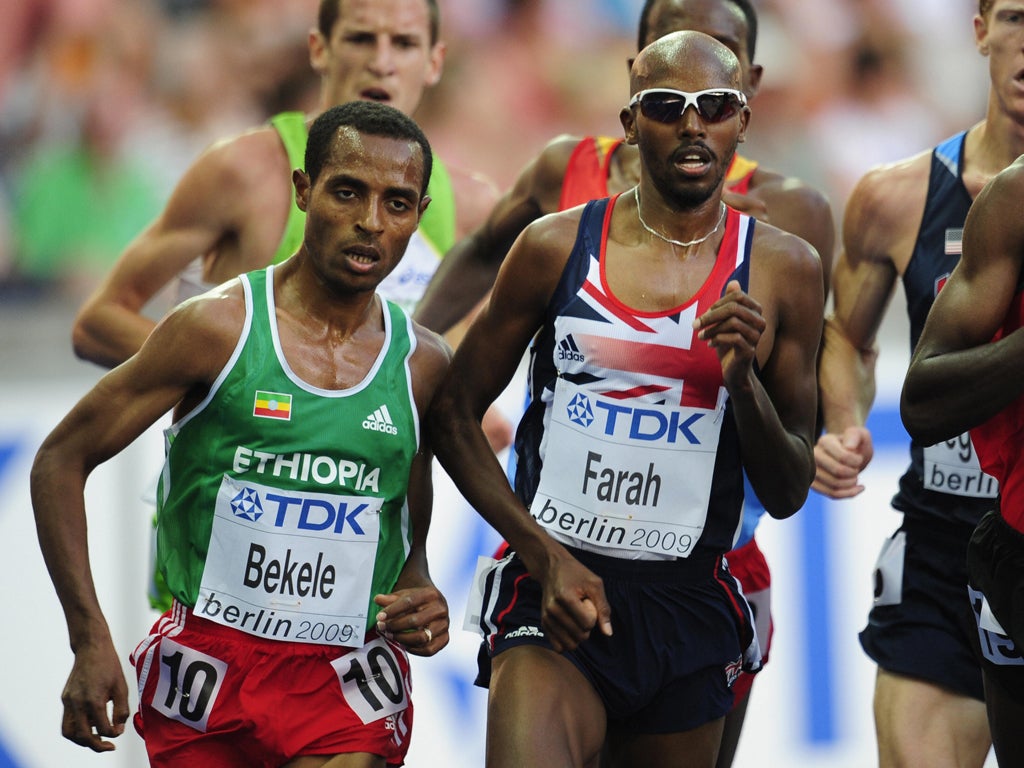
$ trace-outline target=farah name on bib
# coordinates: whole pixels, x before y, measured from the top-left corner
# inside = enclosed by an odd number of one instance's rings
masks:
[[[545,529],[603,548],[647,552],[665,556],[688,557],[704,529],[721,427],[720,415],[726,398],[723,387],[717,409],[669,406],[617,400],[592,393],[558,378],[543,447],[544,462],[539,486],[530,512]]]

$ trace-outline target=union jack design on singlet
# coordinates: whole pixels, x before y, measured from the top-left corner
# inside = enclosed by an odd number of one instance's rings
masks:
[[[641,312],[624,305],[607,286],[604,255],[605,235],[614,198],[606,210],[595,210],[583,218],[591,221],[601,215],[599,248],[585,248],[587,254],[581,254],[579,239],[552,304],[558,303],[551,363],[559,374],[587,389],[616,399],[713,408],[718,404],[722,370],[716,353],[697,338],[692,322],[720,298],[729,279],[736,279],[747,289],[749,239],[752,234],[752,220],[730,209],[718,260],[702,288],[684,304],[665,312]],[[579,285],[570,298],[569,280]],[[585,239],[581,221],[581,239]]]
[[[624,305],[609,288],[605,273],[607,229],[616,198],[592,201],[582,213],[578,237],[531,353],[530,379],[531,403],[517,437],[518,469],[515,488],[525,503],[533,502],[540,486],[546,490],[538,505],[545,509],[575,509],[570,537],[602,530],[583,518],[586,514],[614,521],[624,514],[634,523],[660,504],[658,538],[673,524],[665,507],[678,502],[678,517],[694,519],[692,540],[686,549],[664,548],[664,556],[686,556],[706,548],[720,553],[730,549],[738,523],[742,498],[738,444],[717,353],[696,337],[692,322],[721,297],[728,282],[734,279],[747,291],[754,220],[729,208],[723,240],[715,263],[701,288],[682,305],[663,312],[641,312]],[[559,495],[550,474],[541,479],[545,457],[553,450],[558,453],[559,474],[574,475],[564,467],[580,465],[574,481],[583,491],[571,500]],[[696,476],[709,489],[688,500],[667,498],[679,472]],[[611,469],[610,457],[644,456],[637,467]],[[614,470],[621,479],[614,488],[601,482]],[[586,448],[595,437],[604,448]],[[647,556],[658,551],[642,546]]]
[[[605,288],[602,261],[592,258],[584,281],[576,298],[555,321],[555,361],[562,376],[602,395],[619,400],[641,400],[649,403],[716,407],[720,381],[720,365],[716,354],[704,344],[698,344],[692,325],[697,316],[719,297],[716,293],[709,302],[696,301],[662,314],[646,314],[629,309]],[[566,346],[575,347],[576,354],[566,353]]]

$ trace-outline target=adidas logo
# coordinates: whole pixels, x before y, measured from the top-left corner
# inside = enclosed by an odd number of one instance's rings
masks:
[[[366,417],[362,423],[362,427],[368,430],[380,432],[393,435],[398,435],[398,430],[394,425],[388,409],[386,405],[382,405]]]
[[[545,633],[540,628],[528,625],[524,625],[510,632],[506,633],[503,637],[504,640],[523,637],[545,637]]]
[[[578,362],[584,362],[584,355],[579,349],[571,334],[569,334],[558,343],[557,360],[568,360]]]

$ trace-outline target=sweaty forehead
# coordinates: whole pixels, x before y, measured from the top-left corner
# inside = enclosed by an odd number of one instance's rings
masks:
[[[424,170],[423,148],[414,140],[362,133],[349,126],[341,126],[330,143],[330,154],[325,163],[321,176],[326,179],[341,176],[362,181],[368,186],[394,187],[407,186],[414,190],[417,196],[422,185]]]

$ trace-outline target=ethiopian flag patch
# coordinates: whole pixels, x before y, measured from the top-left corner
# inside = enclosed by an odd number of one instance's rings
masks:
[[[290,420],[292,396],[288,394],[264,391],[256,391],[253,416],[276,419]]]

